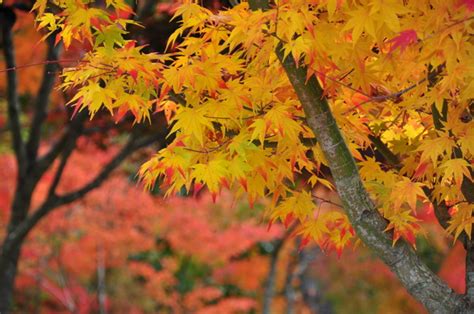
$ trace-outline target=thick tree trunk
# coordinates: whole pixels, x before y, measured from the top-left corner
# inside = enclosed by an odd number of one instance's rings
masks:
[[[3,240],[0,256],[0,314],[8,313],[11,305],[15,281],[21,249],[22,240],[15,243],[12,243],[11,239],[14,231],[20,223],[22,223],[26,218],[32,195],[31,185],[20,179],[12,206],[10,222],[9,223],[7,234]]]
[[[9,313],[11,305],[14,288],[15,278],[16,277],[17,269],[20,253],[20,247],[14,249],[12,253],[7,256],[1,258],[1,263],[2,267],[0,270],[0,313],[5,314]]]

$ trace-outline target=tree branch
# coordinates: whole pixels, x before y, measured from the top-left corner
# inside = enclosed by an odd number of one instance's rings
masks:
[[[398,170],[400,170],[402,166],[402,165],[397,155],[395,155],[383,141],[378,137],[374,135],[369,135],[368,137],[376,149],[377,149],[387,162],[388,164]]]
[[[144,138],[138,139],[136,134],[131,135],[129,141],[124,146],[119,153],[106,164],[98,175],[87,184],[75,191],[67,193],[61,196],[57,196],[58,206],[60,206],[71,203],[81,198],[94,189],[100,186],[119,165],[131,154],[137,150],[159,141],[162,141],[164,137],[163,133],[158,132],[155,134]]]
[[[49,151],[42,156],[36,161],[33,173],[33,176],[38,180],[51,165],[54,161],[65,149],[70,143],[74,143],[77,139],[83,132],[83,125],[85,121],[88,116],[86,112],[80,112],[67,125],[66,129],[62,135],[57,141],[49,150]]]
[[[18,165],[18,177],[23,178],[26,174],[27,163],[24,143],[23,142],[21,133],[20,114],[20,106],[18,96],[18,82],[17,73],[14,71],[6,72],[7,86],[7,92],[8,112],[10,129],[12,137],[12,144]],[[12,28],[16,18],[14,11],[10,8],[4,7],[0,13],[0,26],[2,35],[3,53],[6,65],[9,68],[14,68],[16,67]]]
[[[49,62],[45,64],[41,86],[36,97],[36,101],[34,106],[35,112],[33,117],[28,140],[26,147],[26,152],[28,159],[32,161],[36,160],[39,145],[41,138],[41,128],[43,123],[47,116],[47,109],[51,93],[53,89],[56,77],[55,73],[58,67],[57,61],[59,57],[60,45],[55,45],[54,42],[55,36],[49,36],[46,41],[48,46],[47,59]]]
[[[62,175],[69,159],[73,151],[76,146],[76,141],[70,141],[66,146],[62,153],[60,162],[56,171],[54,175],[53,180],[51,184],[48,192],[47,197],[51,197],[56,194],[56,189],[62,177]]]
[[[153,143],[162,138],[162,136],[153,136],[149,137],[145,140],[137,140],[133,134],[128,142],[115,157],[111,159],[98,175],[87,184],[75,191],[67,193],[61,196],[58,196],[58,201],[60,205],[68,204],[77,200],[81,198],[94,189],[100,186],[105,180],[120,164],[123,161],[132,153],[138,149],[149,145]]]
[[[132,153],[139,149],[147,146],[158,141],[161,141],[164,137],[160,131],[155,134],[138,140],[134,134],[128,142],[103,168],[94,178],[82,187],[72,192],[59,196],[53,193],[47,198],[41,206],[16,227],[13,231],[9,233],[2,248],[2,256],[6,256],[23,241],[26,236],[35,225],[45,216],[54,209],[64,205],[69,204],[83,197],[88,193],[101,185],[120,164],[125,159]]]

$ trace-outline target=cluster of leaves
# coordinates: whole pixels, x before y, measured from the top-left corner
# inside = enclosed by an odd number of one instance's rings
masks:
[[[71,312],[89,313],[104,305],[109,311],[137,311],[154,312],[158,309],[179,313],[189,310],[205,313],[220,313],[247,312],[256,308],[261,286],[268,273],[268,255],[256,244],[275,240],[282,235],[282,228],[275,228],[270,232],[255,219],[256,212],[238,205],[230,206],[230,196],[222,197],[222,203],[227,205],[212,204],[210,195],[203,195],[198,199],[182,199],[174,198],[164,202],[137,187],[131,186],[127,179],[127,174],[122,172],[117,174],[101,188],[82,200],[55,212],[31,234],[24,248],[17,283],[18,294],[16,308],[25,310],[36,307],[58,311],[66,309]],[[74,154],[59,188],[67,190],[81,185],[113,155],[113,147],[106,151],[99,150],[90,142],[81,142],[79,151]],[[12,155],[6,154],[1,156],[1,173],[6,179],[0,183],[0,208],[7,208],[13,191],[14,168]],[[52,177],[47,173],[34,198],[34,202],[40,202],[46,192]],[[9,212],[0,211],[1,226],[7,223]],[[99,305],[97,300],[102,288],[106,296],[105,304]],[[103,278],[98,275],[101,270],[105,274]],[[96,162],[90,163],[91,154]]]
[[[451,216],[449,229],[457,238],[464,230],[470,238],[473,205],[461,190],[462,182],[471,181],[474,137],[472,114],[473,83],[472,58],[473,8],[469,1],[335,1],[275,1],[267,10],[251,10],[248,3],[242,3],[228,10],[213,12],[187,0],[176,12],[182,25],[169,39],[174,51],[168,55],[145,54],[131,41],[124,39],[124,26],[134,22],[115,18],[118,10],[127,11],[122,1],[107,1],[106,5],[113,10],[95,9],[77,19],[69,2],[58,2],[63,17],[52,20],[45,10],[45,1],[37,2],[40,26],[57,33],[67,46],[71,38],[70,29],[75,29],[75,39],[89,41],[92,48],[78,66],[64,72],[64,88],[76,87],[78,93],[73,102],[77,109],[87,107],[92,115],[101,107],[132,111],[138,121],[146,119],[153,110],[167,112],[174,141],[141,167],[140,176],[150,188],[161,176],[169,194],[182,190],[197,191],[205,185],[214,196],[224,187],[234,189],[238,195],[246,193],[251,203],[259,197],[272,196],[271,219],[287,222],[295,218],[302,224],[298,232],[325,247],[340,249],[352,241],[353,234],[346,215],[337,210],[321,211],[310,190],[317,184],[333,186],[323,172],[328,164],[307,125],[302,107],[278,59],[278,53],[286,58],[291,54],[295,61],[308,69],[307,78],[316,76],[323,88],[335,117],[355,158],[359,161],[362,179],[393,233],[394,242],[401,237],[413,244],[420,229],[415,213],[425,202],[447,203]],[[122,26],[111,37],[109,31],[118,25]],[[373,150],[384,158],[370,157]],[[80,6],[88,6],[90,1],[79,1]],[[297,178],[304,178],[306,184],[301,184]]]
[[[74,97],[70,101],[77,111],[87,107],[93,116],[103,105],[113,114],[118,113],[116,120],[120,120],[127,111],[133,112],[137,121],[150,120],[150,109],[156,100],[157,92],[158,77],[167,58],[156,54],[145,54],[140,51],[144,48],[135,46],[135,41],[125,39],[127,25],[138,25],[132,20],[127,18],[132,12],[131,8],[123,1],[106,1],[106,8],[98,8],[93,1],[58,1],[54,2],[60,12],[49,12],[46,1],[36,1],[34,8],[39,12],[38,21],[38,29],[47,29],[49,35],[56,34],[56,43],[62,42],[67,50],[74,41],[89,45],[89,50],[75,67],[65,69],[63,76],[63,89],[71,89],[78,87]]]

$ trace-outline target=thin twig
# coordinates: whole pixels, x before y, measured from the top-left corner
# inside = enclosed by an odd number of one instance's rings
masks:
[[[88,61],[73,59],[62,59],[60,60],[47,60],[40,62],[21,65],[16,66],[14,65],[9,65],[7,64],[8,67],[4,69],[0,69],[0,73],[7,72],[12,72],[23,69],[31,67],[38,66],[53,64],[67,63],[70,62],[82,63]]]
[[[207,154],[216,151],[220,149],[227,144],[233,139],[231,138],[228,139],[222,143],[215,147],[209,148],[210,149],[205,148],[204,150],[199,150],[193,149],[186,147],[184,147],[184,149],[189,151],[198,153]]]
[[[336,203],[332,201],[316,195],[314,194],[312,194],[312,197],[322,202],[322,203],[326,203],[339,207],[339,208],[343,208],[343,205]]]
[[[47,59],[50,61],[43,64],[45,64],[41,85],[37,95],[34,107],[35,110],[30,129],[28,141],[26,145],[26,152],[28,159],[32,161],[36,160],[38,150],[41,137],[41,128],[47,116],[47,109],[56,78],[54,71],[57,67],[57,63],[59,55],[60,45],[55,45],[53,37],[49,37],[47,41],[48,47]]]

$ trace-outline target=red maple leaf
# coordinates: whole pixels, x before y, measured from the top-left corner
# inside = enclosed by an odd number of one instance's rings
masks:
[[[388,43],[392,43],[389,53],[393,52],[395,49],[400,48],[401,52],[402,52],[410,45],[415,43],[419,40],[418,39],[416,31],[412,29],[407,29],[409,30],[401,31],[399,35],[388,41]]]

